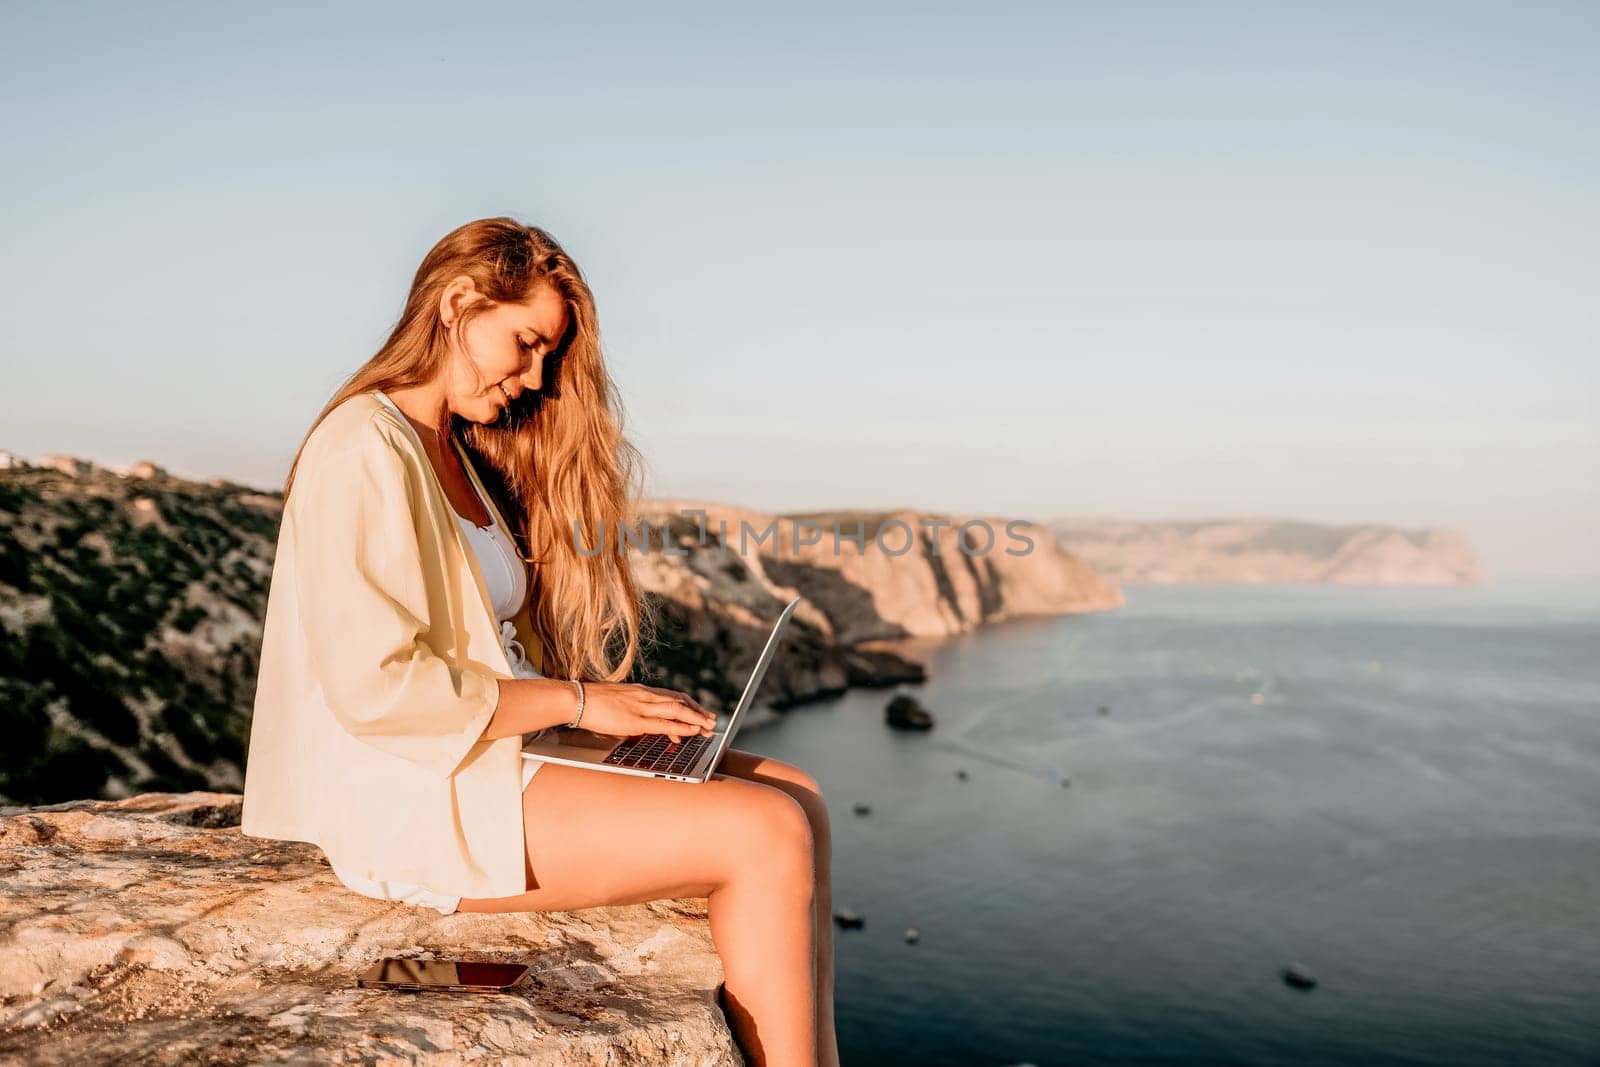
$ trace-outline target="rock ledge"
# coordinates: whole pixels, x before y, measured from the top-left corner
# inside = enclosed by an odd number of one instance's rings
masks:
[[[658,901],[645,905],[512,915],[451,915],[363,898],[339,885],[316,846],[249,839],[237,830],[240,796],[196,791],[0,810],[0,1062],[166,1064],[302,1063],[743,1064],[714,998],[723,974],[709,937],[704,899]],[[383,955],[531,962],[535,967],[524,992],[497,995],[396,993],[356,989],[355,974]]]

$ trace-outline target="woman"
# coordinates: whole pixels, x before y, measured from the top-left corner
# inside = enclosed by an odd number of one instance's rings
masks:
[[[800,768],[733,748],[704,785],[601,773],[521,757],[524,736],[571,722],[607,735],[710,733],[715,718],[685,693],[625,682],[654,623],[622,552],[593,550],[598,534],[630,521],[638,454],[621,434],[621,405],[602,359],[594,300],[576,265],[546,232],[505,217],[474,221],[445,236],[423,259],[394,333],[325,406],[291,464],[269,598],[246,775],[242,830],[252,836],[317,842],[342,881],[357,892],[450,912],[565,910],[687,896],[708,896],[711,934],[724,966],[723,1008],[747,1057],[757,1064],[834,1064],[829,818],[816,782]]]

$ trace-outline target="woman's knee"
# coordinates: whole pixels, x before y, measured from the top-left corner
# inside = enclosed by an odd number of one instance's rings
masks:
[[[782,788],[797,802],[807,819],[812,839],[812,853],[818,876],[825,874],[831,865],[831,827],[829,810],[819,784],[809,773],[800,768],[785,765]]]
[[[752,791],[743,807],[740,833],[726,844],[738,867],[737,874],[772,881],[793,892],[811,894],[816,880],[816,844],[810,815],[801,801],[787,791],[771,786],[760,786]]]
[[[826,801],[816,780],[806,772],[797,768],[798,776],[795,780],[796,790],[795,797],[807,814],[812,825],[814,835],[827,832],[829,825],[829,813]]]
[[[792,796],[806,813],[817,847],[826,849],[830,835],[829,811],[820,785],[811,774],[799,766],[735,749],[730,751],[724,761],[724,768],[729,773],[778,788]]]

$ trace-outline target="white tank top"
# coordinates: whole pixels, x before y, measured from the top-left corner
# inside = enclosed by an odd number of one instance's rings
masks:
[[[527,570],[510,536],[493,520],[488,528],[480,527],[463,516],[454,514],[476,554],[501,631],[501,638],[514,675],[520,677],[542,677],[527,659],[525,649],[517,638],[513,618],[521,609],[528,593]]]

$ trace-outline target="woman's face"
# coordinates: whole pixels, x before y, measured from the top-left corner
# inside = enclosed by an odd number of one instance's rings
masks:
[[[564,302],[552,284],[537,285],[526,302],[501,304],[475,317],[464,329],[465,354],[457,348],[447,380],[447,403],[454,414],[474,422],[491,423],[499,419],[505,407],[525,390],[539,390],[543,384],[544,362],[566,332],[568,315]],[[470,282],[463,278],[452,284],[441,298],[441,318],[448,324],[461,308],[478,297]]]

